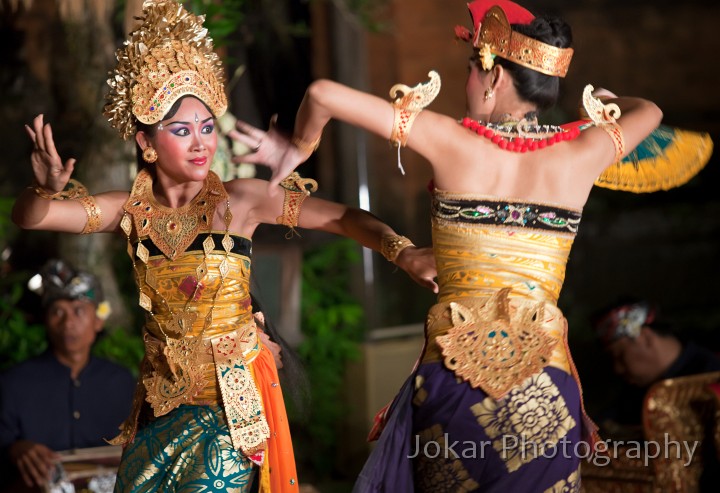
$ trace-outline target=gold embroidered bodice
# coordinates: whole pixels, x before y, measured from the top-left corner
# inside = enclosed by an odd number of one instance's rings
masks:
[[[250,321],[252,317],[249,288],[250,266],[250,239],[231,235],[235,245],[233,249],[227,256],[229,271],[216,300],[214,295],[220,287],[219,266],[226,257],[225,251],[215,249],[206,257],[200,244],[196,250],[191,246],[173,261],[162,255],[151,256],[147,264],[141,263],[137,265],[139,275],[145,279],[149,275],[157,280],[157,291],[146,293],[150,296],[154,317],[148,317],[146,327],[155,337],[164,339],[165,335],[175,339],[182,335],[196,337],[200,336],[212,337],[237,327]],[[176,313],[182,313],[190,322],[189,326],[182,326],[182,320],[176,320]],[[204,279],[198,282],[198,272],[200,268],[208,270]],[[212,309],[212,323],[205,328],[205,320]],[[223,232],[212,235],[222,237]]]
[[[439,301],[451,301],[468,297],[488,297],[501,288],[511,288],[511,297],[522,297],[556,304],[564,280],[566,263],[580,220],[580,212],[552,206],[501,200],[436,190],[433,197],[432,218],[433,245],[438,268]]]
[[[554,206],[447,192],[434,190],[432,207],[433,246],[437,265],[439,290],[438,301],[429,312],[426,329],[427,344],[422,362],[443,361],[457,376],[482,389],[493,398],[500,398],[512,388],[550,364],[570,373],[571,365],[566,345],[566,322],[556,305],[564,280],[566,263],[581,217],[580,212]]]
[[[228,274],[222,283],[219,274],[220,264],[227,258],[224,250],[214,250],[206,256],[200,240],[205,239],[202,235],[173,261],[149,247],[150,257],[147,263],[137,262],[138,275],[142,278],[155,278],[157,288],[153,291],[146,290],[151,302],[152,314],[147,313],[145,327],[150,336],[161,344],[167,335],[168,339],[197,338],[207,341],[214,337],[232,332],[252,321],[252,309],[249,289],[251,240],[237,236],[232,236],[234,247],[227,255]],[[210,345],[203,351],[206,356],[200,362],[202,369],[202,389],[194,398],[195,402],[216,403],[220,401]],[[218,248],[224,233],[212,233]],[[198,284],[198,269],[206,269],[207,273]],[[214,297],[220,287],[220,292]]]

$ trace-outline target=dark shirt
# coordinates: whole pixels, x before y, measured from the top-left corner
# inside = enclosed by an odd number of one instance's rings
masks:
[[[130,413],[135,384],[135,379],[127,369],[109,361],[92,357],[76,379],[71,378],[70,368],[61,364],[51,352],[47,351],[41,355],[14,366],[0,376],[0,460],[5,463],[0,469],[7,471],[7,450],[10,445],[20,439],[41,443],[56,451],[107,445],[104,439],[114,438],[119,432],[118,427]]]
[[[684,345],[679,356],[662,375],[659,380],[692,375],[716,371],[720,371],[720,356],[690,341]],[[620,393],[620,398],[614,409],[609,410],[603,418],[609,418],[622,425],[640,425],[642,421],[642,407],[645,394],[649,387],[639,388],[625,383]]]

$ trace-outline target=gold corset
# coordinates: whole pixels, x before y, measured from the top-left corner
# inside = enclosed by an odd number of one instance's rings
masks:
[[[139,276],[144,279],[149,275],[156,279],[157,287],[155,291],[145,291],[151,300],[153,316],[148,316],[146,327],[154,336],[162,339],[166,336],[173,338],[178,338],[184,335],[194,337],[201,336],[209,338],[236,328],[252,319],[249,287],[250,259],[246,256],[232,253],[227,256],[229,272],[216,299],[215,294],[220,287],[221,281],[218,271],[220,263],[225,259],[225,252],[217,251],[210,253],[206,258],[203,251],[188,251],[172,261],[163,256],[151,257],[147,264],[139,263],[137,267]],[[206,277],[198,284],[198,270],[202,264],[207,271]],[[182,314],[190,323],[184,326],[182,320],[175,320],[179,317],[172,314]],[[206,327],[206,319],[212,310],[212,322]]]
[[[481,388],[497,399],[530,375],[550,364],[569,372],[571,368],[566,348],[566,322],[556,305],[564,279],[567,260],[580,220],[580,213],[553,206],[446,192],[436,190],[433,196],[432,221],[433,243],[438,272],[439,295],[437,304],[430,311],[427,323],[427,346],[423,361],[442,361],[460,377]]]
[[[250,260],[246,255],[230,252],[227,256],[228,275],[222,281],[218,270],[226,255],[224,251],[213,251],[206,256],[203,251],[190,249],[172,261],[163,255],[151,256],[148,263],[137,263],[138,276],[144,279],[154,279],[156,288],[143,290],[150,298],[152,314],[146,314],[146,342],[148,358],[155,369],[163,366],[166,359],[159,355],[165,353],[166,339],[196,341],[204,346],[197,361],[200,365],[200,388],[191,402],[202,403],[218,403],[220,398],[213,360],[211,340],[221,335],[235,332],[253,322],[249,288]],[[257,336],[253,330],[243,331],[244,354],[257,348]],[[206,269],[207,273],[198,284],[198,269]],[[236,243],[243,240],[235,236]]]

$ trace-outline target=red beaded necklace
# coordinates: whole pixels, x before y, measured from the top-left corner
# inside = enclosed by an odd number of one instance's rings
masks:
[[[525,119],[518,122],[496,124],[492,123],[482,123],[465,116],[460,123],[465,127],[496,144],[502,149],[521,153],[538,150],[553,145],[558,142],[572,140],[580,135],[581,130],[577,125],[568,128],[552,125],[543,125],[529,124]]]

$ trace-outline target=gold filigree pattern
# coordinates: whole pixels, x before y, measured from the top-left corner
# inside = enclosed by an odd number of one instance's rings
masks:
[[[576,493],[580,491],[580,468],[572,473],[570,475],[567,479],[560,480],[556,484],[544,491],[544,493]]]
[[[583,107],[588,116],[592,121],[594,125],[604,130],[612,139],[616,152],[613,163],[619,162],[625,152],[625,143],[622,129],[616,121],[621,115],[621,111],[618,105],[613,103],[609,104],[605,104],[598,98],[592,95],[594,87],[589,84],[584,87],[582,99]]]
[[[152,408],[155,416],[162,416],[183,404],[189,404],[202,388],[203,384],[200,366],[177,366],[174,373],[164,359],[153,360],[153,365],[157,365],[151,376],[143,379],[143,383],[147,391],[146,399]]]
[[[541,73],[552,76],[564,77],[567,73],[573,54],[573,48],[561,48],[547,44],[514,31],[503,10],[498,6],[493,6],[486,13],[480,24],[480,28],[475,37],[473,44],[479,51],[482,64],[484,70],[490,70],[494,64],[492,55],[496,55]]]
[[[558,341],[543,332],[542,324],[545,319],[543,302],[511,311],[508,297],[511,288],[499,289],[488,301],[465,299],[462,303],[450,302],[452,326],[446,335],[437,337],[437,343],[441,348],[446,367],[475,388],[480,388],[494,399],[499,399],[530,376],[539,372],[548,362]]]
[[[293,172],[287,177],[281,181],[280,185],[284,190],[283,215],[276,217],[276,223],[290,227],[289,237],[295,232],[294,228],[298,225],[299,217],[303,201],[312,193],[317,191],[318,186],[315,180],[307,178],[302,178],[297,172]]]
[[[217,377],[221,393],[230,434],[235,449],[241,450],[244,455],[249,456],[265,449],[265,442],[270,436],[270,430],[264,414],[262,400],[246,361],[244,361],[242,351],[244,339],[256,334],[256,328],[253,321],[244,331],[239,331],[212,339],[212,347]]]
[[[394,117],[393,127],[390,138],[390,142],[397,147],[405,147],[412,125],[416,116],[437,97],[441,87],[441,80],[439,74],[433,70],[428,73],[430,80],[425,83],[420,83],[413,87],[402,84],[395,84],[390,90],[390,95],[393,99]]]
[[[153,180],[148,170],[142,170],[138,175],[133,186],[130,197],[123,208],[131,215],[138,238],[149,237],[162,253],[171,259],[184,252],[199,233],[210,231],[214,214],[219,203],[227,200],[227,194],[218,176],[214,172],[209,172],[202,189],[194,199],[184,206],[174,209],[164,207],[155,200],[152,190]],[[140,250],[137,255],[146,263],[147,256],[140,256]]]
[[[449,448],[445,438],[445,434],[441,425],[437,424],[418,433],[418,444],[420,448],[413,463],[415,475],[415,491],[432,493],[449,491],[463,493],[475,491],[480,487],[472,478],[453,449]],[[432,443],[432,450],[426,447]]]
[[[555,446],[577,424],[569,413],[564,399],[555,385],[547,374],[543,372],[527,379],[522,385],[511,390],[507,397],[499,401],[488,397],[481,402],[472,406],[471,410],[491,440],[494,448],[499,454],[509,472],[514,472],[523,465],[530,462],[546,450]],[[513,438],[514,447],[508,445],[509,437]]]

